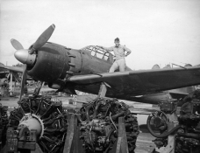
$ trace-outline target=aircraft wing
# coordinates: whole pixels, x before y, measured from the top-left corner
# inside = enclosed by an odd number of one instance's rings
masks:
[[[122,98],[127,97],[124,99],[131,99],[131,97],[141,95],[153,93],[171,89],[179,88],[189,86],[196,85],[200,84],[200,66],[196,66],[196,67],[185,68],[167,69],[161,69],[133,71],[120,72],[108,73],[97,74],[85,75],[79,75],[73,76],[69,78],[68,79],[69,82],[73,82],[77,87],[81,88],[81,85],[83,85],[85,90],[87,87],[87,85],[91,87],[92,85],[104,82],[109,86],[106,96],[111,97]]]
[[[16,72],[21,72],[22,73],[23,72],[23,68],[21,67],[8,66],[0,65],[0,70],[3,71],[7,71],[5,70]]]

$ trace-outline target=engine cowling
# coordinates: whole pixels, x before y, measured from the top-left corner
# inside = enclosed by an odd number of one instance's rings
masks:
[[[70,70],[69,69],[69,58],[67,53],[67,49],[66,49],[62,46],[55,44],[49,43],[47,43],[37,51],[37,55],[36,60],[33,66],[28,66],[28,68],[27,73],[35,79],[49,83],[52,83],[59,79],[64,79],[66,75],[66,71]]]

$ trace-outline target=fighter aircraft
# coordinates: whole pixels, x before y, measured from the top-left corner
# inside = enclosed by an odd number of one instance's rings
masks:
[[[14,81],[16,79],[19,83],[20,81],[19,82],[20,76],[17,74],[22,73],[23,73],[24,69],[23,67],[13,66],[5,66],[4,64],[0,63],[0,78],[8,78],[12,79],[9,77],[14,77]],[[32,79],[28,74],[27,76],[27,80],[32,80]],[[11,76],[12,75],[14,76]]]
[[[20,82],[19,76],[18,73],[22,73],[23,72],[23,68],[19,67],[9,66],[5,66],[4,64],[0,63],[0,84],[1,88],[3,86],[7,86],[8,84],[9,83],[10,83],[9,87],[9,91],[10,95],[12,95],[14,91],[13,88],[13,81]]]
[[[10,95],[12,95],[14,91],[13,85],[13,82],[17,83],[16,82],[20,83],[21,81],[21,75],[19,74],[23,73],[24,69],[23,67],[13,66],[5,66],[4,64],[0,63],[0,86],[4,86],[9,83],[9,89]],[[28,81],[32,81],[33,79],[28,75],[27,74],[27,79]],[[15,85],[14,87],[16,87],[16,83]]]
[[[22,45],[15,39],[11,39],[11,43],[16,50],[15,55],[16,59],[26,65],[23,74],[22,89],[21,93],[23,93],[23,88],[26,76],[26,74],[37,80],[48,83],[49,87],[62,91],[74,93],[77,90],[98,95],[101,83],[105,84],[107,88],[106,96],[121,99],[155,104],[161,101],[169,99],[171,95],[166,90],[178,88],[200,84],[200,65],[191,67],[168,69],[155,69],[134,71],[127,67],[125,72],[119,72],[107,73],[114,60],[112,54],[96,46],[88,46],[78,50],[69,48],[52,42],[47,42],[51,36],[56,26],[53,24],[44,31],[39,37],[34,44],[29,47],[29,49],[24,49]]]
[[[4,64],[0,63],[0,78],[7,78],[7,75],[11,72],[17,74],[18,72],[22,73],[23,72],[23,68],[19,67],[9,66],[5,66]]]

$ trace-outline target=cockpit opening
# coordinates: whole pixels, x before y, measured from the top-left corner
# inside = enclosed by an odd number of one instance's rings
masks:
[[[100,59],[102,59],[106,61],[108,60],[110,55],[109,52],[106,51],[106,50],[99,47],[90,45],[91,46],[88,46],[82,49],[83,50],[85,50],[91,52],[91,55]]]

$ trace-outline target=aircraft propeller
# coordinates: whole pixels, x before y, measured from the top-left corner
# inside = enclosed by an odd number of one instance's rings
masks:
[[[17,50],[19,50],[24,49],[20,42],[14,39],[11,39],[11,43],[13,47]]]
[[[53,24],[47,28],[38,38],[31,48],[30,47],[29,53],[31,54],[36,50],[37,50],[45,44],[49,39],[54,31],[55,27],[55,25]]]
[[[21,85],[20,100],[21,101],[22,96],[24,93],[24,88],[26,80],[27,74],[27,66],[29,66],[33,65],[36,59],[36,54],[34,54],[36,50],[37,51],[39,49],[48,41],[52,34],[55,28],[55,25],[53,24],[47,28],[38,38],[34,44],[28,49],[24,49],[20,42],[14,39],[11,39],[11,43],[13,47],[17,50],[14,55],[15,55],[15,58],[20,61],[20,62],[24,64],[24,69],[22,77]]]
[[[28,65],[24,64],[23,72],[22,77],[21,84],[20,99],[21,102],[21,98],[24,93],[24,88],[26,80],[26,70],[27,72],[26,68],[27,70],[27,66]],[[16,41],[18,40],[12,39],[11,38],[11,43],[13,47],[17,50],[23,50],[24,49],[20,42]]]

